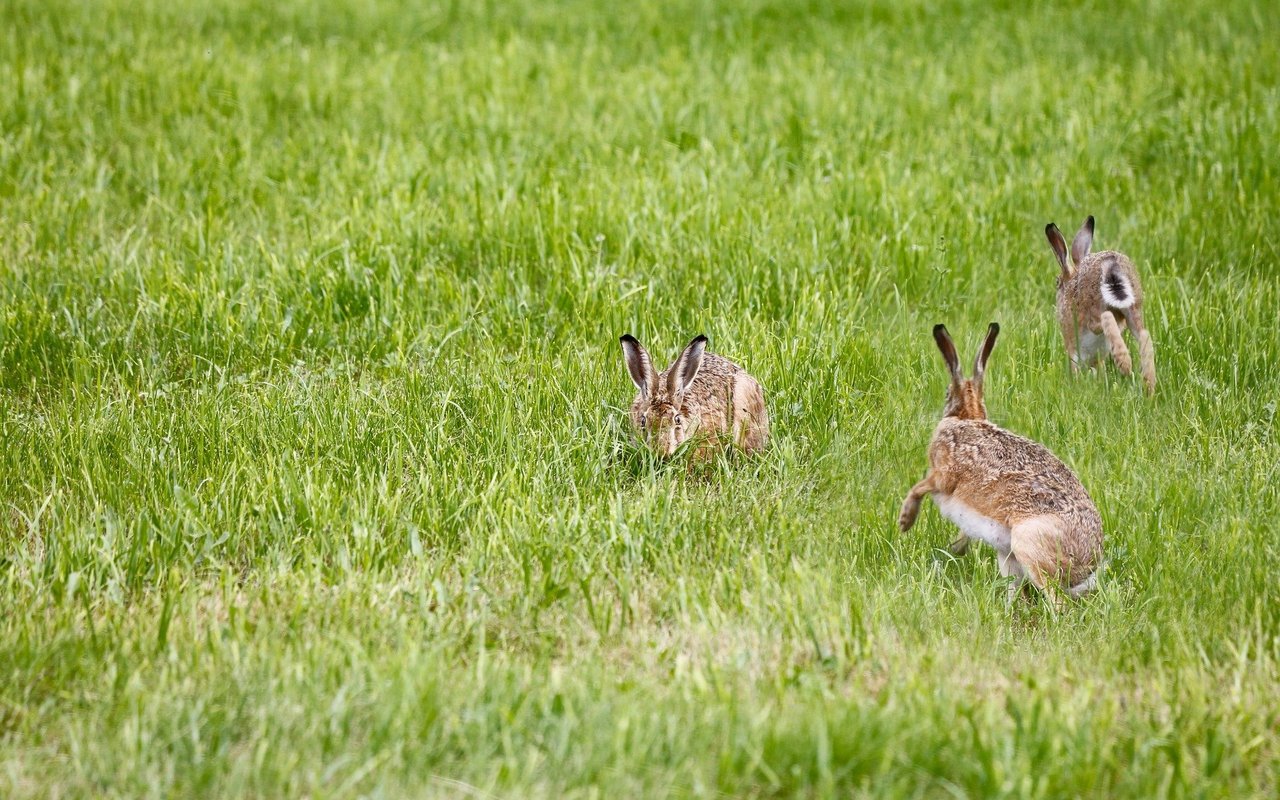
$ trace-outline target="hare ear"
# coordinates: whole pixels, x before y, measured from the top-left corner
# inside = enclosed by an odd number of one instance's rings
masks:
[[[957,352],[954,344],[944,324],[934,325],[933,333],[936,343],[944,358],[951,376],[953,384],[959,385],[964,379],[960,366]]]
[[[1078,267],[1091,250],[1095,224],[1094,217],[1089,215],[1073,239],[1071,250],[1073,262]]]
[[[982,383],[987,362],[990,356],[1000,329],[998,323],[992,322],[989,326],[987,334],[982,346],[977,355],[975,361],[973,377],[974,383],[980,387]]]
[[[1045,234],[1061,268],[1063,279],[1070,277],[1072,270],[1070,265],[1067,260],[1067,246],[1064,238],[1061,232],[1055,224],[1051,222],[1045,227]]]
[[[701,366],[708,338],[704,335],[697,335],[686,347],[668,373],[668,393],[673,396],[680,395],[687,391],[693,382]]]
[[[628,333],[620,337],[620,341],[627,368],[632,380],[643,396],[649,396],[650,388],[656,384],[657,380],[649,355],[639,341]]]

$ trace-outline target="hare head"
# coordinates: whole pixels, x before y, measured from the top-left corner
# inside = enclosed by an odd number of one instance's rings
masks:
[[[1060,273],[1058,279],[1058,288],[1061,293],[1074,273],[1091,251],[1095,227],[1095,218],[1089,215],[1073,238],[1070,249],[1070,261],[1065,239],[1056,225],[1051,222],[1045,227],[1045,234],[1060,266]]]
[[[648,353],[638,340],[626,333],[620,340],[628,372],[639,393],[631,408],[631,418],[639,436],[654,452],[663,457],[670,457],[679,446],[696,432],[698,420],[686,406],[687,395],[702,366],[707,340],[706,336],[700,335],[691,340],[673,365],[661,374],[656,370]]]
[[[964,420],[985,420],[987,416],[983,400],[983,380],[985,369],[999,331],[999,324],[992,322],[982,346],[976,357],[972,379],[966,379],[963,374],[955,345],[944,325],[938,324],[933,329],[933,335],[947,365],[951,379],[947,392],[943,417],[953,417]]]

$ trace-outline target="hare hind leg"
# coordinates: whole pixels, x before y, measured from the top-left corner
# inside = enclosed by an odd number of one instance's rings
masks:
[[[1001,575],[1008,578],[1013,578],[1008,585],[1007,601],[1010,606],[1020,597],[1027,598],[1026,591],[1029,584],[1026,570],[1013,554],[1011,550],[1007,551],[998,551],[997,564]]]
[[[1154,394],[1156,382],[1156,375],[1154,361],[1154,349],[1148,332],[1144,328],[1138,336],[1141,368],[1145,388],[1148,394]]]
[[[1141,308],[1136,304],[1125,311],[1125,315],[1129,329],[1138,341],[1140,366],[1143,381],[1148,394],[1154,394],[1156,382],[1156,375],[1154,359],[1154,349],[1149,332],[1145,328]]]
[[[1063,538],[1062,521],[1053,516],[1044,515],[1023,520],[1011,527],[1010,532],[1012,554],[1025,571],[1027,579],[1040,590],[1056,609],[1061,610],[1063,601],[1058,589],[1060,578],[1067,570],[1066,556],[1062,546]]]
[[[1100,319],[1104,334],[1109,345],[1112,357],[1120,373],[1127,376],[1132,373],[1132,365],[1130,353],[1127,345],[1124,341],[1117,321],[1111,310],[1107,309],[1102,312]]]

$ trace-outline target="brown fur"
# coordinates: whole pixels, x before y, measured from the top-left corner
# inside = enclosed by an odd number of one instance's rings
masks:
[[[1142,376],[1147,393],[1154,393],[1156,379],[1153,345],[1145,328],[1142,311],[1144,297],[1140,280],[1132,261],[1125,255],[1115,251],[1091,252],[1094,222],[1090,215],[1074,238],[1069,258],[1060,231],[1051,222],[1046,228],[1046,236],[1060,264],[1056,302],[1058,320],[1073,370],[1078,369],[1083,359],[1089,367],[1100,353],[1085,355],[1080,352],[1083,335],[1087,333],[1105,337],[1111,354],[1120,372],[1126,376],[1132,373],[1132,365],[1129,351],[1122,338],[1120,326],[1125,323],[1138,342]],[[1128,292],[1132,293],[1131,304],[1115,306],[1109,303],[1103,289],[1103,281],[1122,278]]]
[[[1086,491],[1074,473],[1042,445],[1012,433],[984,420],[967,420],[948,417],[937,426],[929,448],[930,472],[934,491],[952,495],[986,517],[992,518],[1016,531],[1018,525],[1036,520],[1035,541],[1021,541],[1017,535],[1011,536],[1014,555],[1028,569],[1038,568],[1072,586],[1086,579],[1096,567],[1102,544],[1101,519]],[[1028,561],[1019,555],[1020,550],[1035,557]],[[1046,523],[1055,519],[1057,528]],[[1044,582],[1032,580],[1039,586]]]
[[[678,377],[683,363],[701,337],[692,342],[672,365],[660,373],[649,367],[647,380],[636,381],[639,392],[631,407],[629,416],[638,435],[661,456],[668,457],[685,441],[696,436],[704,439],[695,456],[700,459],[710,458],[718,448],[730,441],[748,453],[765,448],[769,433],[769,421],[763,390],[758,382],[743,369],[727,359],[710,352],[702,352],[695,377],[682,391]],[[649,366],[649,356],[636,341],[640,363]],[[624,337],[624,357],[628,338]]]
[[[1122,337],[1122,334],[1114,314],[1108,310],[1101,313],[1100,318],[1101,327],[1108,343],[1113,360],[1121,374],[1127,376],[1132,373],[1132,365],[1130,352]]]
[[[940,325],[934,334],[953,374],[943,418],[935,430],[928,452],[930,467],[927,476],[910,490],[902,505],[898,526],[905,532],[913,526],[926,493],[938,500],[957,500],[976,512],[1009,530],[1009,553],[1000,553],[1003,574],[1023,576],[1056,601],[1055,583],[1076,588],[1092,575],[1101,561],[1103,540],[1102,521],[1088,494],[1074,473],[1044,446],[1000,428],[987,420],[982,395],[982,374],[998,329],[993,323],[972,380],[963,380],[950,338]],[[950,549],[959,556],[968,547],[956,541]]]

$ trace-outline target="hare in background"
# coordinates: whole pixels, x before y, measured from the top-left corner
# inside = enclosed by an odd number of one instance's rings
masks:
[[[1153,346],[1142,316],[1143,293],[1135,267],[1128,257],[1116,251],[1090,252],[1094,233],[1094,216],[1089,216],[1074,237],[1070,249],[1070,262],[1064,236],[1053,222],[1046,226],[1045,233],[1061,268],[1057,286],[1057,315],[1073,370],[1081,365],[1090,366],[1102,356],[1107,346],[1119,372],[1128,376],[1132,371],[1131,355],[1120,330],[1120,323],[1125,322],[1138,343],[1141,373],[1147,393],[1154,393],[1156,381]]]
[[[656,371],[648,352],[632,335],[626,333],[620,340],[627,369],[639,392],[630,409],[630,418],[638,436],[660,456],[669,458],[682,443],[697,435],[705,436],[705,443],[696,451],[699,458],[709,457],[717,446],[727,439],[748,453],[760,450],[768,443],[769,421],[763,391],[759,383],[743,369],[727,359],[706,350],[707,338],[703,334],[693,338],[671,366],[661,372]]]

